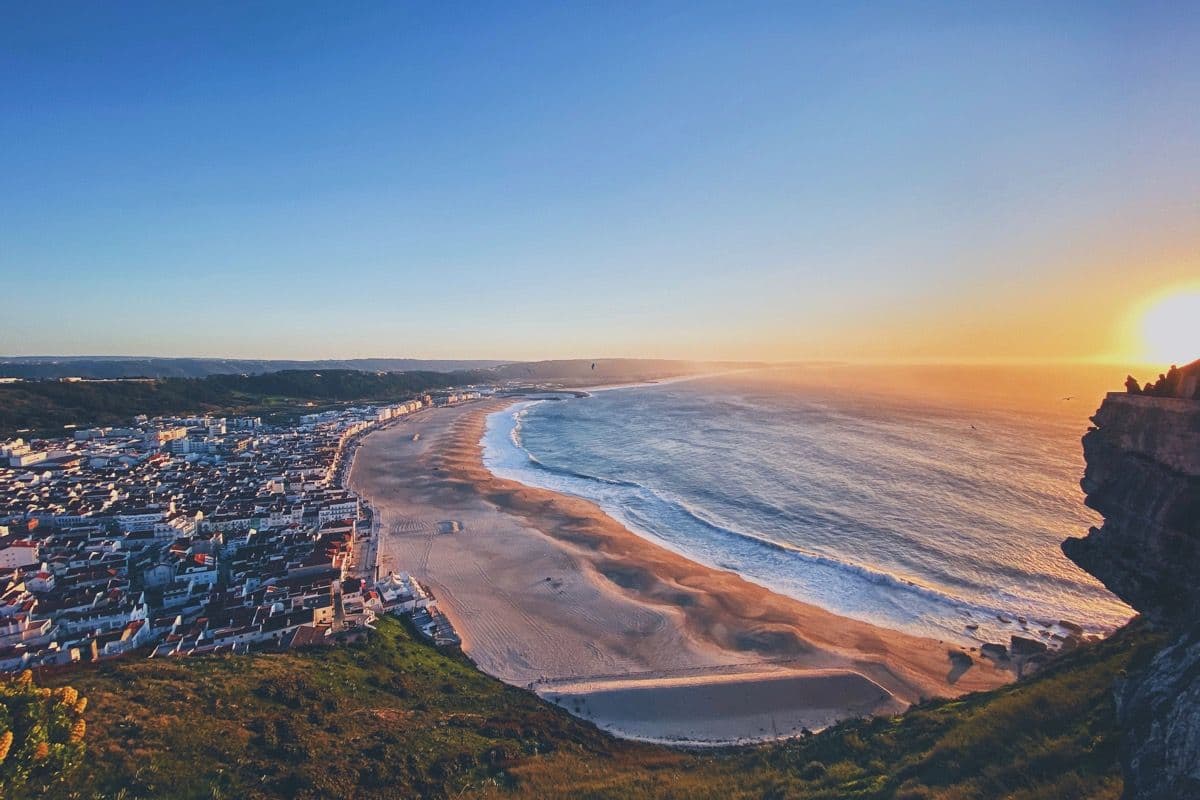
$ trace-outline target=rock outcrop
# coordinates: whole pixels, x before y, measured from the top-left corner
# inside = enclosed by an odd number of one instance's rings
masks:
[[[1104,516],[1104,523],[1083,538],[1064,541],[1063,552],[1155,625],[1168,632],[1171,643],[1143,670],[1127,676],[1116,689],[1118,720],[1123,732],[1123,763],[1126,799],[1155,800],[1200,797],[1200,401],[1194,398],[1200,367],[1200,360],[1177,371],[1178,396],[1129,392],[1109,394],[1092,420],[1096,425],[1082,439],[1087,466],[1081,483],[1088,505]]]

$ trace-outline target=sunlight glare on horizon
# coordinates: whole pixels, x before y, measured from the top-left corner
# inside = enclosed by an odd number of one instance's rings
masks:
[[[1144,302],[1137,313],[1137,347],[1142,358],[1151,363],[1164,364],[1185,364],[1200,357],[1200,283],[1188,286],[1172,288]]]

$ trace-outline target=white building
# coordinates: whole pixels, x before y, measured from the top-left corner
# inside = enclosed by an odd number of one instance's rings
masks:
[[[359,501],[356,496],[342,501],[337,501],[326,504],[319,510],[318,519],[320,525],[346,519],[356,519],[359,513]]]
[[[27,540],[10,541],[7,545],[0,545],[0,572],[36,565],[40,563],[38,543]]]
[[[10,455],[8,461],[10,467],[18,468],[30,466],[46,460],[49,455],[44,451],[39,451],[35,452],[29,451]]]

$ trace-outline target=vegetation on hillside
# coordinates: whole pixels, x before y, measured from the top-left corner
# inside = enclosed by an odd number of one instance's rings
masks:
[[[369,642],[311,652],[170,660],[122,660],[68,670],[46,680],[70,683],[88,694],[89,759],[44,793],[13,796],[160,798],[479,797],[596,798],[904,798],[1054,800],[1118,798],[1120,792],[1111,686],[1117,674],[1149,658],[1158,642],[1138,626],[1062,657],[1029,680],[992,692],[925,704],[897,717],[851,721],[817,735],[768,746],[688,751],[616,739],[528,693],[482,675],[464,657],[444,654],[414,640],[399,622],[388,618]]]
[[[395,402],[425,392],[473,382],[486,376],[470,372],[447,373],[427,372],[376,373],[351,370],[285,371],[255,375],[216,375],[203,378],[168,378],[156,380],[88,381],[73,382],[47,381],[0,384],[0,436],[10,436],[25,428],[45,435],[61,433],[65,424],[84,426],[128,423],[135,414],[156,415],[194,413],[288,415],[311,410],[311,405],[326,405],[343,402]]]
[[[71,686],[61,686],[55,690],[36,686],[29,670],[16,675],[0,676],[0,797],[15,797],[25,794],[35,795],[61,788],[57,783],[68,777],[78,765],[83,755],[86,723],[83,717],[88,702]]]
[[[574,360],[522,363],[451,372],[419,371],[390,372],[347,369],[295,369],[253,374],[215,374],[204,377],[174,377],[110,380],[37,380],[0,384],[0,438],[17,434],[60,435],[66,425],[87,426],[124,424],[137,414],[158,415],[194,413],[249,414],[283,418],[333,404],[353,402],[392,402],[407,399],[417,394],[471,384],[527,383],[532,384],[584,385],[644,381],[730,365],[635,359],[606,359],[594,361]]]
[[[173,357],[66,356],[50,357],[26,356],[22,357],[0,357],[0,376],[36,380],[81,377],[99,379],[145,378],[199,378],[221,374],[255,374],[290,370],[309,371],[342,370],[402,372],[411,371],[447,372],[490,368],[508,363],[494,360],[442,360],[395,358],[310,359],[302,360],[240,359]]]
[[[580,379],[595,383],[597,378],[626,380],[649,379],[700,371],[715,371],[753,366],[743,362],[696,362],[662,359],[611,358],[562,359],[527,362],[488,360],[441,360],[390,358],[368,358],[309,360],[290,360],[128,357],[68,357],[0,357],[0,376],[36,380],[75,377],[106,379],[133,378],[200,378],[212,375],[269,373],[288,370],[299,371],[351,370],[373,372],[421,372],[487,371],[498,380],[547,380],[554,381]]]

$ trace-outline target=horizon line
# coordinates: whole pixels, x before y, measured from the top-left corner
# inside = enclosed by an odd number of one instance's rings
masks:
[[[241,362],[294,362],[299,364],[326,361],[376,361],[381,360],[443,362],[493,362],[497,366],[508,364],[565,361],[668,361],[699,364],[742,364],[769,368],[811,366],[1000,366],[1060,366],[1131,367],[1169,367],[1175,364],[1134,357],[1121,357],[1112,355],[1079,357],[1006,357],[984,358],[940,357],[906,357],[892,358],[846,357],[779,359],[716,358],[693,358],[669,356],[568,356],[528,358],[398,356],[394,355],[299,357],[195,355],[101,354],[59,354],[13,355],[0,355],[0,361],[59,360],[91,360],[104,361],[141,360],[178,360]],[[1192,363],[1186,360],[1178,364]]]

